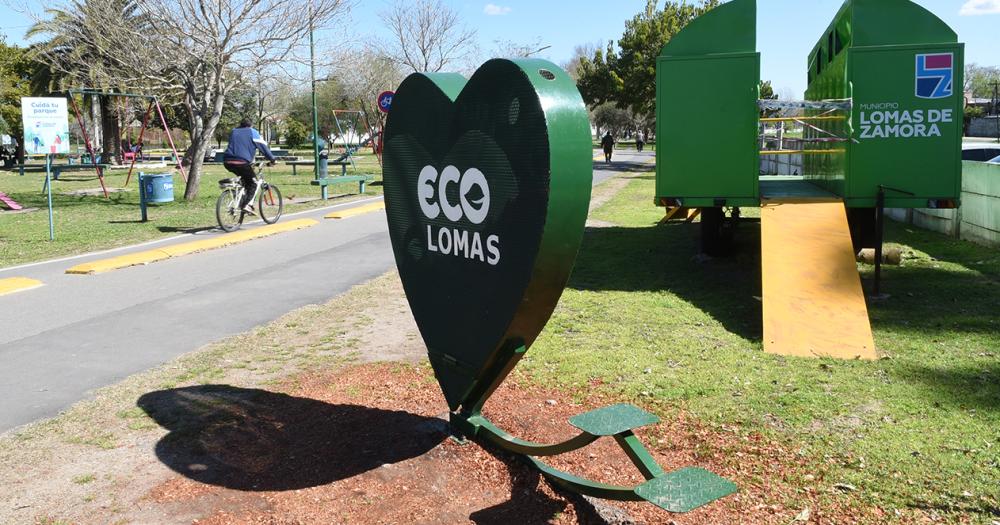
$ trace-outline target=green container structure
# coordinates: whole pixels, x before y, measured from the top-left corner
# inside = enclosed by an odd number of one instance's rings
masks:
[[[845,3],[808,57],[807,100],[850,99],[852,104],[848,134],[853,140],[840,147],[846,150],[843,155],[808,157],[805,164],[806,178],[843,198],[847,206],[853,208],[875,207],[880,185],[891,189],[885,195],[887,207],[904,208],[956,207],[961,193],[961,148],[964,101],[963,92],[964,48],[953,31],[935,15],[909,0],[850,0]]]
[[[754,0],[736,0],[722,5],[695,19],[664,47],[657,62],[657,96],[656,201],[658,205],[703,208],[727,206],[755,206],[759,204],[758,172],[759,164],[757,141],[760,56],[756,51],[756,4]]]
[[[826,117],[821,126],[806,127],[802,172],[796,177],[760,176],[759,97],[760,57],[756,50],[756,0],[732,0],[697,18],[665,45],[657,62],[657,149],[656,204],[670,208],[699,208],[703,214],[703,231],[708,238],[720,236],[724,208],[732,208],[736,218],[740,206],[757,206],[772,199],[827,198],[842,200],[851,212],[852,232],[875,230],[874,211],[881,192],[886,208],[957,208],[960,196],[964,50],[955,33],[935,15],[909,0],[847,0],[808,56],[808,87],[803,120],[830,113],[810,108],[809,101],[843,105],[838,117]],[[822,138],[840,136],[841,141]]]

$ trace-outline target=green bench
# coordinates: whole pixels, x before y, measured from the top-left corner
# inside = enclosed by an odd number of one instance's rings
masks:
[[[307,166],[311,167],[315,165],[314,160],[296,160],[294,161],[288,161],[284,164],[291,166],[293,171],[293,176],[297,175],[297,166]],[[351,163],[348,161],[328,160],[328,166],[341,166],[341,176],[346,176],[347,167]]]
[[[323,200],[328,200],[328,192],[327,187],[332,184],[350,182],[359,182],[359,193],[365,193],[366,183],[374,179],[374,175],[342,175],[340,176],[334,176],[311,181],[311,185],[316,185],[321,187],[321,195]]]

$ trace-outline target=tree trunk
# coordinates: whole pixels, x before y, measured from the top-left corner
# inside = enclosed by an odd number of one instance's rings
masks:
[[[98,96],[91,96],[91,121],[93,125],[92,133],[89,138],[91,147],[95,156],[92,161],[97,162],[96,156],[102,153],[101,146],[103,136],[101,122],[101,104]]]
[[[218,71],[203,87],[204,92],[201,96],[197,96],[197,87],[189,85],[186,95],[186,104],[192,117],[191,145],[188,151],[190,162],[190,168],[185,193],[185,199],[190,201],[197,198],[200,187],[200,180],[205,154],[210,146],[217,126],[221,117],[226,93],[223,85],[222,72]]]
[[[113,109],[113,103],[111,98],[106,96],[100,96],[101,127],[104,131],[101,141],[101,149],[105,154],[101,161],[108,163],[114,161],[117,165],[121,160],[121,146],[119,138],[120,135],[117,114]]]

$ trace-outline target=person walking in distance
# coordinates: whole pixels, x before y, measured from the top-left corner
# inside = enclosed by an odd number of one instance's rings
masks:
[[[637,150],[637,152],[642,152],[645,144],[645,138],[644,134],[642,130],[638,130],[636,136],[635,142]]]
[[[252,202],[256,192],[255,174],[253,163],[257,150],[260,150],[273,167],[276,159],[257,130],[253,128],[249,119],[245,118],[240,121],[239,126],[231,131],[228,146],[224,154],[224,166],[226,170],[240,177],[241,182],[245,191],[242,200],[239,204],[241,209],[248,213],[255,213]]]
[[[601,140],[601,145],[605,155],[605,159],[606,163],[611,163],[612,155],[615,143],[615,139],[614,139],[611,134],[609,130]]]

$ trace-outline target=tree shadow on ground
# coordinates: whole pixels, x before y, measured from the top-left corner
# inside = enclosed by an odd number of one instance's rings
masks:
[[[655,170],[655,166],[647,163],[627,161],[617,161],[613,160],[610,164],[604,162],[602,157],[601,161],[596,159],[593,163],[594,170],[607,171],[621,173],[645,173]]]
[[[881,292],[890,294],[887,300],[870,302],[869,307],[873,328],[920,334],[926,339],[942,338],[942,333],[964,333],[1000,336],[1000,289],[1000,257],[997,250],[898,223],[888,223],[887,230],[889,239],[929,255],[932,259],[912,260],[904,259],[902,266],[883,266]],[[866,293],[873,293],[874,266],[863,266],[863,283]]]
[[[174,471],[198,482],[244,491],[280,491],[313,487],[348,478],[385,465],[400,462],[423,454],[435,447],[447,436],[447,423],[439,419],[424,417],[401,411],[390,411],[354,405],[334,405],[315,400],[255,389],[246,389],[223,385],[205,385],[150,392],[140,397],[136,404],[158,423],[171,431],[154,447],[158,458]]]
[[[730,332],[751,340],[760,340],[762,322],[759,241],[760,223],[744,222],[736,236],[737,249],[731,258],[707,258],[698,255],[699,228],[697,224],[672,223],[663,225],[634,228],[615,227],[588,228],[573,272],[568,285],[572,289],[587,291],[662,291],[671,293],[703,310],[721,323]]]
[[[911,383],[922,383],[935,392],[934,399],[941,403],[956,407],[990,411],[1000,411],[1000,363],[993,362],[981,366],[969,365],[941,367],[926,365],[905,365],[896,370],[894,374],[901,380]]]
[[[173,233],[194,234],[214,230],[219,231],[219,228],[214,226],[191,226],[185,227],[163,226],[158,226],[157,230],[164,233]]]

